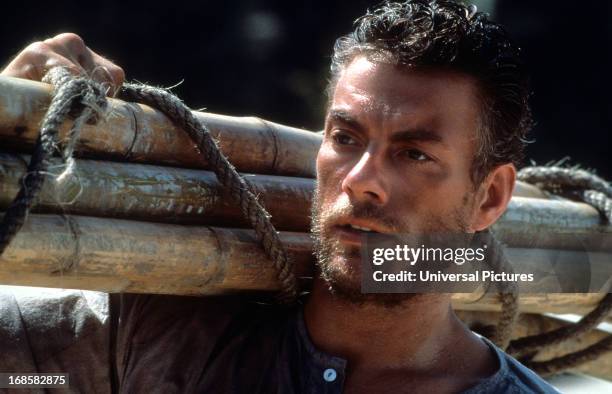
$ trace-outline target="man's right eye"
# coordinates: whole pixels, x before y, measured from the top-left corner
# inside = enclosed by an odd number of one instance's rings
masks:
[[[353,138],[347,133],[338,131],[332,133],[332,138],[337,144],[342,145],[357,145],[357,141]]]

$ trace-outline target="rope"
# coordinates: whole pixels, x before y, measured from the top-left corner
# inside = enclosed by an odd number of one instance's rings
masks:
[[[102,86],[84,77],[73,77],[66,69],[54,68],[44,78],[55,87],[54,96],[44,118],[36,144],[19,192],[7,210],[0,225],[0,256],[21,228],[34,201],[44,182],[50,159],[56,150],[59,129],[70,113],[78,113],[68,136],[68,143],[62,156],[67,165],[65,170],[57,179],[61,181],[74,167],[73,152],[82,126],[107,105],[104,91]],[[198,121],[187,106],[166,90],[142,85],[126,84],[121,89],[122,96],[132,101],[141,101],[163,112],[175,123],[186,131],[211,166],[223,187],[227,189],[234,200],[238,202],[245,217],[249,220],[255,231],[258,240],[275,266],[281,287],[281,291],[277,298],[282,303],[288,304],[294,301],[297,296],[297,281],[293,269],[293,265],[266,211],[259,203],[246,182],[222,153],[206,127]]]
[[[55,68],[45,76],[55,87],[54,95],[43,121],[26,173],[22,180],[22,185],[18,193],[7,209],[0,225],[0,256],[4,252],[11,241],[24,224],[30,209],[45,180],[45,175],[49,167],[50,161],[58,145],[58,136],[60,127],[71,112],[79,112],[80,114],[74,122],[73,134],[77,135],[81,126],[92,117],[93,112],[98,111],[106,106],[104,91],[100,85],[82,77],[73,77],[66,70]]]
[[[221,184],[229,191],[231,195],[240,205],[243,215],[249,220],[255,231],[258,240],[262,245],[266,253],[272,260],[277,272],[278,279],[282,287],[282,291],[278,299],[283,303],[293,302],[297,296],[297,282],[292,264],[278,235],[270,220],[270,216],[260,204],[247,183],[238,173],[233,166],[220,151],[217,144],[206,127],[199,122],[188,107],[179,99],[167,91],[162,89],[144,85],[130,84],[124,84],[120,92],[120,97],[129,101],[136,101],[144,103],[161,111],[180,127],[186,131],[212,168]]]
[[[608,351],[612,350],[612,335],[609,335],[595,344],[584,349],[545,361],[531,361],[538,351],[547,347],[554,346],[579,337],[589,332],[607,317],[612,309],[612,293],[608,293],[592,311],[575,324],[566,326],[544,333],[520,338],[512,341],[508,349],[509,353],[517,357],[526,356],[525,364],[536,372],[543,375],[550,375],[582,364],[595,359]],[[564,168],[556,166],[548,167],[527,167],[518,172],[518,179],[527,182],[535,184],[542,189],[582,201],[591,205],[599,211],[604,222],[608,223],[612,222],[612,185],[589,171],[578,168]]]
[[[612,185],[608,182],[592,173],[586,170],[578,168],[567,168],[555,166],[535,166],[523,168],[519,171],[518,176],[519,180],[534,184],[540,184],[545,190],[554,191],[560,190],[561,191],[574,189],[585,190],[593,189],[600,192],[612,199]]]
[[[612,309],[612,293],[608,293],[600,302],[596,308],[586,315],[578,323],[569,325],[544,333],[520,338],[511,342],[507,352],[516,357],[521,357],[529,354],[549,346],[557,345],[571,339],[575,338],[588,332],[604,320]]]
[[[503,282],[494,284],[499,287],[498,295],[501,303],[501,313],[493,334],[490,339],[494,344],[503,349],[507,347],[510,341],[513,328],[519,312],[518,303],[518,286],[513,282]],[[505,255],[501,244],[489,229],[483,231],[489,238],[489,242],[492,246],[492,253],[489,259],[487,259],[489,266],[497,272],[509,272],[513,271]]]
[[[603,339],[596,343],[584,349],[566,355],[542,362],[525,362],[525,365],[539,374],[543,376],[551,375],[580,365],[593,360],[612,350],[612,335],[608,335]]]
[[[502,292],[499,294],[502,307],[500,317],[496,327],[495,334],[492,340],[497,346],[503,349],[506,349],[510,342],[512,333],[519,311],[518,296],[518,292]]]

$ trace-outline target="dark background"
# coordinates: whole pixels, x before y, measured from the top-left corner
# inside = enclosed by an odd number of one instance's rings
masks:
[[[6,62],[31,41],[43,39],[65,31],[79,33],[92,49],[123,66],[129,78],[158,85],[168,86],[185,81],[173,90],[193,108],[205,107],[208,111],[233,115],[255,115],[278,122],[314,130],[322,128],[325,86],[330,55],[334,39],[350,30],[352,21],[378,1],[282,1],[242,0],[222,2],[201,1],[97,2],[57,1],[50,2],[22,2],[3,4],[0,57]],[[570,156],[572,162],[596,169],[601,176],[612,178],[610,154],[611,142],[610,80],[611,12],[607,1],[579,1],[481,0],[475,2],[496,20],[504,23],[524,49],[532,70],[533,92],[532,104],[537,125],[531,136],[535,141],[528,149],[528,157],[540,164]]]

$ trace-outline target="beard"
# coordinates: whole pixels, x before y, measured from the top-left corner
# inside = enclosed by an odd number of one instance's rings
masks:
[[[362,256],[360,247],[352,245],[344,245],[331,234],[333,225],[338,219],[347,217],[366,220],[372,220],[397,234],[410,234],[412,226],[408,223],[402,220],[396,215],[392,216],[381,207],[370,203],[358,203],[350,202],[348,197],[339,199],[332,204],[323,205],[319,181],[317,183],[313,197],[311,212],[311,236],[313,240],[313,248],[317,261],[317,270],[333,295],[343,300],[356,305],[369,305],[393,308],[404,304],[409,301],[413,301],[423,295],[422,293],[401,293],[375,294],[361,293],[361,283],[360,260]],[[426,222],[416,230],[420,233],[447,232],[467,232],[468,227],[466,218],[471,195],[467,193],[461,200],[461,206],[453,210],[452,215],[436,216],[430,216]]]

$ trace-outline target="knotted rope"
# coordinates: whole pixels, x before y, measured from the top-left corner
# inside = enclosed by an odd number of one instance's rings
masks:
[[[612,350],[612,334],[596,343],[584,349],[559,357],[544,361],[531,361],[538,351],[580,337],[593,329],[607,317],[612,309],[612,293],[607,293],[597,307],[575,324],[564,326],[546,333],[524,337],[511,341],[507,351],[517,357],[523,357],[522,361],[529,367],[539,374],[548,375],[570,368],[595,359],[606,352]],[[577,168],[564,168],[556,166],[525,167],[518,174],[518,179],[530,183],[534,184],[542,189],[587,203],[595,207],[600,213],[604,222],[612,223],[612,185],[589,171]]]
[[[281,291],[277,298],[283,303],[292,303],[297,295],[297,281],[293,271],[293,265],[275,229],[270,220],[270,216],[258,201],[249,186],[223,154],[207,128],[198,121],[187,106],[166,90],[143,85],[125,84],[120,93],[122,97],[132,101],[139,101],[158,109],[164,113],[181,128],[185,130],[212,168],[218,179],[234,200],[240,204],[242,212],[254,228],[256,236],[266,253],[273,262],[281,285]],[[54,68],[49,73],[47,79],[54,87],[54,95],[48,110],[45,115],[37,142],[21,187],[16,197],[7,210],[0,226],[0,254],[2,254],[11,240],[22,226],[33,203],[44,182],[50,159],[57,150],[59,129],[71,111],[78,113],[70,133],[66,150],[62,156],[66,162],[68,171],[72,162],[72,152],[81,127],[95,113],[106,107],[106,97],[102,86],[84,77],[74,77],[64,69]]]
[[[50,165],[50,160],[58,149],[58,136],[60,128],[70,113],[78,114],[69,133],[71,140],[76,140],[81,127],[86,122],[94,119],[93,116],[105,109],[107,104],[103,87],[85,77],[74,77],[62,69],[54,68],[45,76],[45,81],[51,83],[55,88],[55,94],[42,122],[40,132],[37,138],[32,156],[18,193],[7,209],[0,225],[0,256],[23,225],[34,201],[43,184]],[[66,160],[69,168],[75,143],[69,143],[67,150],[62,157]]]

